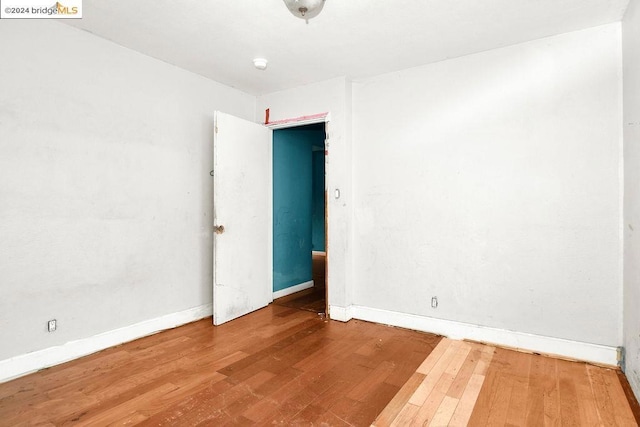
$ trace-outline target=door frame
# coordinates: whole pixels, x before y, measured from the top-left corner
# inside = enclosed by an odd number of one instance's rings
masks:
[[[329,256],[329,216],[328,191],[329,177],[330,175],[328,166],[329,160],[328,142],[330,138],[329,133],[331,117],[329,112],[316,114],[264,123],[264,125],[272,130],[284,129],[297,127],[314,124],[324,123],[325,133],[324,147],[325,149],[325,238],[325,309],[326,317],[330,319],[329,312]],[[273,279],[270,291],[273,292]],[[272,174],[273,172],[273,164],[272,166]]]

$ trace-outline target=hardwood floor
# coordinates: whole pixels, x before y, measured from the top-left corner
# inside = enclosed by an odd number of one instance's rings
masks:
[[[274,300],[274,304],[297,309],[305,310],[324,315],[326,312],[326,280],[325,276],[326,262],[326,256],[321,253],[314,253],[312,261],[312,275],[314,283],[314,287],[301,292]]]
[[[410,379],[373,423],[377,426],[429,425],[434,426],[535,426],[558,425],[591,426],[637,426],[636,419],[618,377],[618,371],[590,365],[504,349],[476,343],[456,341],[443,338],[436,348],[419,367]]]
[[[561,425],[636,426],[639,406],[631,394],[625,378],[616,370],[467,342],[355,320],[345,323],[326,320],[315,313],[274,305],[215,328],[209,318],[122,345],[0,385],[0,426],[131,425],[275,425],[358,426],[450,425],[455,426],[525,426]]]
[[[0,426],[38,425],[236,425],[262,425],[283,424],[344,426],[349,425],[369,425],[407,381],[440,340],[437,336],[358,321],[343,323],[322,319],[315,313],[273,305],[218,327],[212,327],[210,318],[125,344],[0,385]]]

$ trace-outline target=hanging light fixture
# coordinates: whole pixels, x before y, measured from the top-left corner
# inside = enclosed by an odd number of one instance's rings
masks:
[[[319,14],[324,6],[325,0],[283,0],[289,10],[293,15],[297,17],[306,20],[308,24],[309,19],[313,18]]]

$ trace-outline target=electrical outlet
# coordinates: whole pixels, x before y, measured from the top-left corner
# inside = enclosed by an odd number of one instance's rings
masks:
[[[47,326],[48,332],[53,332],[56,330],[57,326],[57,320],[55,319],[53,319],[48,321]]]
[[[431,300],[431,307],[435,309],[438,305],[438,301],[437,296],[433,296]]]

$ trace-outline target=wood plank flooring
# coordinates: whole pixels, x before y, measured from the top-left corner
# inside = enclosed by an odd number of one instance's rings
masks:
[[[418,368],[412,378],[403,389],[383,411],[375,421],[375,426],[432,425],[438,426],[455,425],[467,425],[484,381],[486,372],[495,351],[493,347],[451,340],[443,338],[435,349]]]
[[[325,274],[326,268],[326,255],[323,253],[312,253],[312,275],[314,283],[314,287],[297,293],[274,300],[274,304],[297,309],[305,310],[324,315],[326,314],[326,278]]]
[[[315,313],[273,305],[218,327],[212,327],[210,318],[125,344],[0,385],[0,426],[53,425],[186,425],[329,425],[334,426],[369,425],[403,386],[440,340],[437,336],[358,321],[343,323],[323,319]]]
[[[374,422],[374,426],[535,426],[558,425],[591,426],[638,426],[635,417],[616,370],[494,347],[481,344],[450,340],[444,337]],[[631,403],[638,405],[634,398]]]
[[[551,425],[602,426],[637,426],[634,410],[639,408],[623,376],[616,370],[536,355],[353,320],[347,323],[329,321],[311,312],[273,305],[216,328],[207,319],[116,347],[0,385],[0,426],[28,426],[187,425],[275,425],[346,426],[447,426],[542,426]]]

